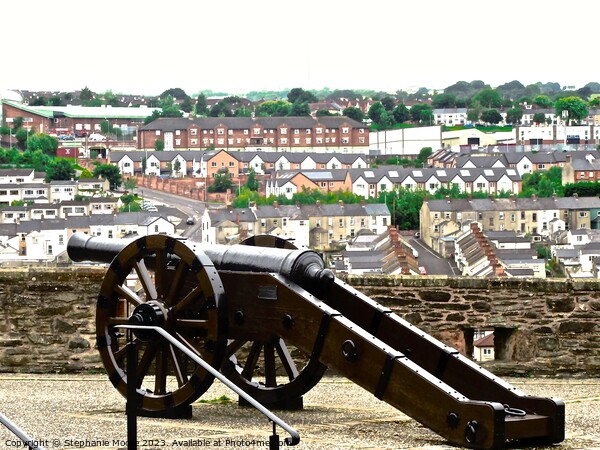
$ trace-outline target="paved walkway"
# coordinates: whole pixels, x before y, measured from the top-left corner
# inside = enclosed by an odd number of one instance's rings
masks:
[[[108,450],[124,449],[127,437],[126,417],[124,413],[125,402],[103,375],[22,375],[0,374],[0,411],[33,438],[39,440],[47,450],[90,448]],[[452,449],[440,437],[345,379],[326,377],[304,398],[305,410],[293,412],[280,411],[275,413],[300,433],[301,443],[295,449]],[[141,442],[140,449],[223,448],[245,449],[267,448],[272,427],[268,420],[253,409],[238,407],[236,395],[217,381],[201,399],[193,405],[193,418],[186,420],[139,418],[138,435]],[[600,449],[600,379],[563,380],[537,379],[529,380],[512,379],[506,380],[528,394],[563,398],[566,404],[567,432],[565,441],[553,449]],[[0,425],[0,448],[8,450],[22,448],[10,433]],[[281,438],[288,436],[283,430],[278,429]],[[227,397],[224,402],[218,400],[223,394]]]

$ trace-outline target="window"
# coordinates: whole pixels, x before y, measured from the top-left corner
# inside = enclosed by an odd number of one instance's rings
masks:
[[[348,134],[349,132],[349,128],[347,127],[343,127],[342,129],[342,133],[344,134]]]
[[[511,213],[510,220],[513,222],[517,221],[516,220],[516,215],[515,213]]]
[[[214,161],[211,162],[211,167],[217,167],[217,163]]]
[[[293,133],[296,135],[300,133],[300,130],[298,129],[294,129]]]
[[[329,182],[329,187],[333,188],[334,186],[334,182]]]
[[[343,227],[344,225],[344,220],[345,219],[341,218],[339,220],[339,227]]]
[[[224,133],[224,129],[220,128],[218,129],[217,130],[217,134],[219,135],[223,135]]]
[[[198,134],[197,133],[198,130],[194,128],[193,127],[190,131],[190,134],[194,136]]]
[[[281,128],[280,132],[282,135],[286,135],[287,133],[287,128]]]
[[[317,133],[315,134],[321,134],[323,133],[323,129],[321,128],[316,128],[315,132]]]
[[[181,135],[181,130],[176,130],[175,134],[178,136]]]
[[[532,213],[532,221],[536,222],[537,220],[537,213]]]
[[[499,212],[499,218],[500,220],[504,220],[505,217],[505,213],[503,212]]]

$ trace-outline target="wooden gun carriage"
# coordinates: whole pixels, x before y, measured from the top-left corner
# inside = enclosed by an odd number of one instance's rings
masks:
[[[161,327],[266,407],[301,407],[303,395],[316,385],[328,366],[456,445],[484,449],[500,448],[508,442],[550,444],[564,440],[565,417],[564,403],[557,399],[528,396],[335,277],[315,251],[297,249],[284,240],[268,236],[256,236],[237,246],[207,245],[164,235],[151,235],[132,240],[105,239],[75,233],[68,242],[68,253],[73,261],[92,261],[110,264],[98,294],[96,314],[97,346],[111,382],[125,397],[129,382],[136,382],[139,409],[146,414],[177,415],[209,389],[214,377],[155,333],[137,330],[134,340],[127,341],[119,325],[145,325]],[[127,373],[128,346],[135,346],[138,362],[134,377]]]

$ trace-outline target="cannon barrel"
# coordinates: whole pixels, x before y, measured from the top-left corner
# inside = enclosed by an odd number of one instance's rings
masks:
[[[323,292],[333,285],[335,277],[329,269],[325,269],[322,259],[319,254],[311,250],[297,250],[239,245],[216,245],[202,244],[186,239],[185,244],[196,253],[200,251],[208,256],[217,270],[222,270],[277,273],[289,278],[297,284],[312,293]],[[74,233],[70,238],[67,247],[67,253],[72,260],[77,262],[88,261],[103,263],[111,263],[118,253],[133,241],[127,240],[102,238],[80,233]]]

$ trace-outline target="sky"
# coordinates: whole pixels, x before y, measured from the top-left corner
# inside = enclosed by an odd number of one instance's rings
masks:
[[[392,92],[422,87],[440,90],[459,81],[480,80],[494,87],[515,80],[524,84],[556,82],[563,86],[581,87],[590,82],[600,82],[596,50],[598,37],[594,21],[600,11],[598,0],[581,0],[572,4],[537,0],[506,0],[494,3],[478,0],[368,0],[228,0],[171,0],[167,1],[109,0],[86,2],[78,0],[28,0],[24,2],[8,1],[0,4],[0,31],[3,56],[0,71],[0,89],[72,91],[87,87],[93,91],[154,96],[172,88],[181,88],[190,96],[205,90],[239,95],[252,91],[292,89],[372,89]]]

